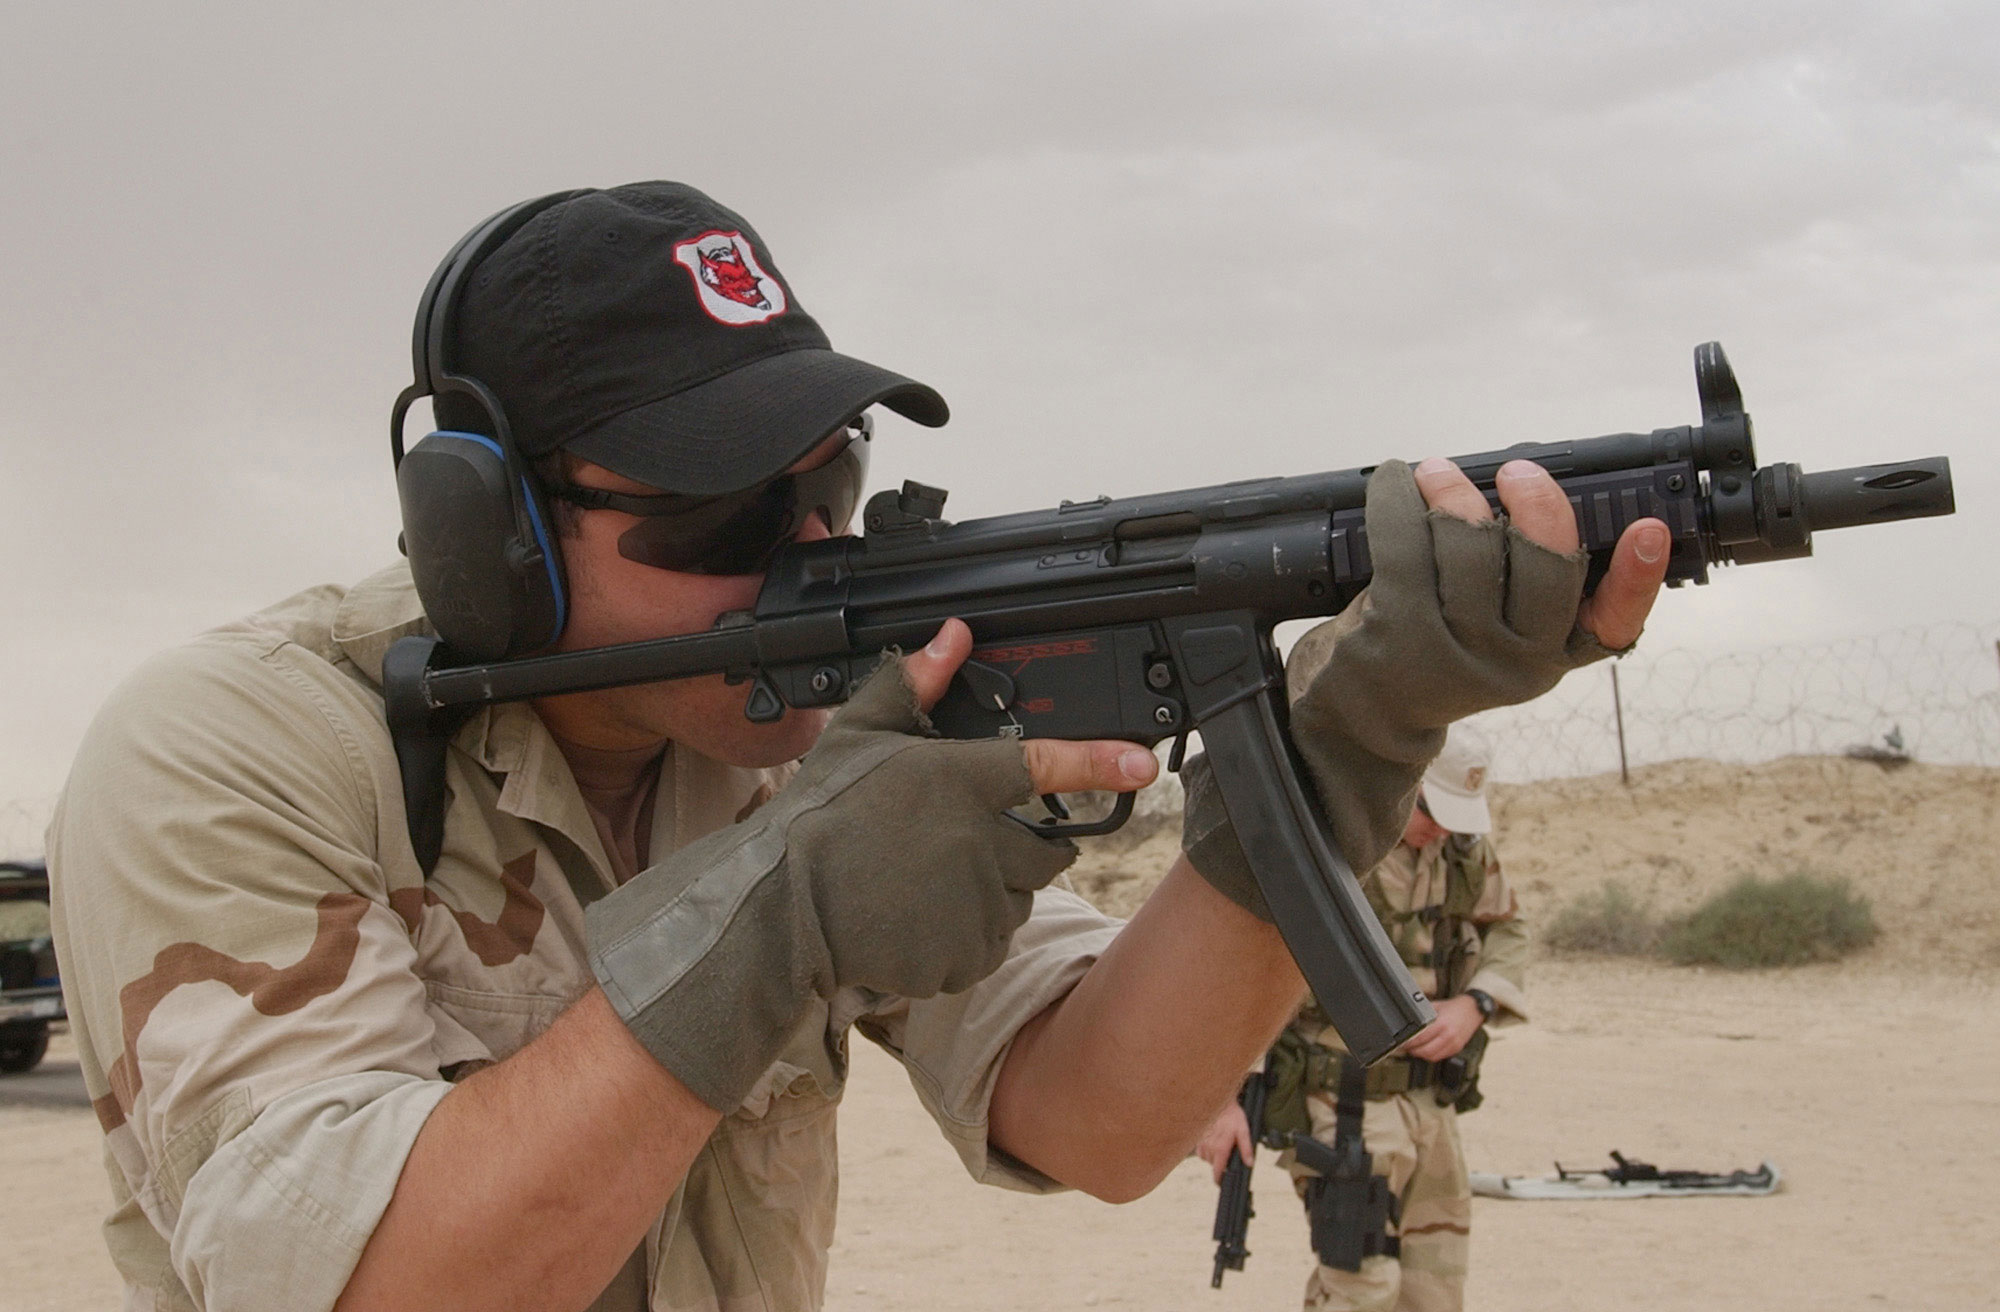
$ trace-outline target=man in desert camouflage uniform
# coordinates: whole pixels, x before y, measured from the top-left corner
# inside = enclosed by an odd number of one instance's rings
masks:
[[[923,650],[889,660],[840,710],[748,721],[745,689],[718,676],[579,693],[484,708],[450,734],[435,861],[422,858],[383,710],[382,661],[394,640],[483,620],[463,577],[498,568],[560,586],[557,627],[530,650],[576,651],[701,630],[754,602],[769,552],[845,529],[846,515],[799,492],[844,478],[846,507],[860,492],[852,420],[878,401],[928,425],[947,417],[930,388],[834,352],[748,224],[691,187],[650,183],[543,199],[488,225],[442,334],[453,384],[436,398],[439,451],[491,449],[498,497],[543,491],[558,540],[478,557],[479,529],[454,539],[403,491],[413,560],[349,588],[319,587],[151,660],[112,695],[83,741],[49,836],[63,979],[115,1199],[105,1232],[132,1309],[789,1309],[819,1306],[835,1212],[834,1119],[854,1028],[901,1060],[923,1105],[976,1179],[1031,1191],[1077,1186],[1114,1201],[1139,1196],[1173,1168],[1245,1066],[1294,1013],[1302,985],[1218,811],[1202,811],[1203,868],[1182,856],[1128,928],[1047,885],[1074,853],[1011,824],[1003,812],[1041,792],[1139,786],[1157,767],[1132,744],[938,740],[923,718],[972,645],[954,620]],[[1637,635],[1665,568],[1665,526],[1639,524],[1590,598],[1567,500],[1540,469],[1510,464],[1498,480],[1510,527],[1449,462],[1386,466],[1372,484],[1368,526],[1377,564],[1367,620],[1298,701],[1293,727],[1344,848],[1377,857],[1390,846],[1422,767],[1465,704],[1517,701]],[[1448,671],[1449,704],[1403,680],[1412,669]]]
[[[1528,938],[1490,838],[1491,817],[1485,796],[1491,749],[1471,726],[1455,725],[1424,779],[1401,842],[1361,880],[1363,888],[1406,966],[1433,1002],[1439,1018],[1395,1054],[1368,1069],[1362,1135],[1376,1174],[1385,1178],[1400,1210],[1388,1227],[1395,1252],[1366,1256],[1357,1272],[1320,1264],[1308,1280],[1303,1306],[1310,1312],[1444,1312],[1462,1307],[1472,1199],[1455,1117],[1479,1103],[1476,1081],[1487,1026],[1526,1019],[1524,989]],[[1337,1086],[1345,1045],[1310,995],[1280,1041],[1293,1059],[1282,1066],[1302,1076],[1311,1136],[1332,1146],[1338,1127]],[[1232,1150],[1251,1152],[1242,1108],[1231,1102],[1197,1149],[1219,1174]],[[1304,1197],[1313,1174],[1288,1151],[1282,1158]]]

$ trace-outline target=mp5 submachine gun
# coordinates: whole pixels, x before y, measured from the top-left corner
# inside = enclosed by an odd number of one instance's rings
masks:
[[[969,624],[977,646],[932,717],[945,735],[1177,741],[1169,768],[1178,768],[1189,731],[1199,729],[1236,832],[1287,944],[1352,1054],[1373,1062],[1433,1019],[1360,891],[1288,743],[1282,661],[1270,635],[1279,622],[1339,613],[1370,581],[1363,468],[1124,498],[1062,503],[1058,508],[951,524],[941,517],[946,492],[911,481],[866,503],[861,535],[790,545],[774,561],[752,611],[723,616],[710,631],[585,651],[458,667],[433,638],[402,638],[385,661],[385,694],[420,860],[436,861],[445,741],[464,716],[481,704],[721,672],[749,683],[744,712],[753,722],[843,701],[888,647],[920,647],[952,616]],[[1536,461],[1567,490],[1596,582],[1621,531],[1643,516],[1662,519],[1672,532],[1669,583],[1706,582],[1711,567],[1809,556],[1813,531],[1953,512],[1949,462],[1936,458],[1807,474],[1794,464],[1757,465],[1739,387],[1718,343],[1696,348],[1700,424],[1469,454],[1455,461],[1497,507],[1493,476],[1508,459]],[[1042,823],[1050,834],[1106,833],[1131,814],[1129,794],[1097,824]]]

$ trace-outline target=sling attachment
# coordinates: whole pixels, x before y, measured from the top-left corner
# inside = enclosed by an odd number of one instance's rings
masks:
[[[409,838],[418,863],[427,879],[434,871],[442,851],[447,800],[446,755],[451,738],[469,716],[472,708],[432,708],[422,694],[422,677],[439,642],[432,637],[404,637],[391,645],[384,657],[383,682],[385,713],[399,768]]]
[[[1305,1197],[1313,1249],[1325,1266],[1357,1273],[1368,1256],[1399,1256],[1400,1238],[1389,1233],[1389,1227],[1400,1220],[1400,1204],[1384,1176],[1373,1174],[1372,1157],[1363,1144],[1363,1118],[1366,1099],[1366,1072],[1359,1062],[1342,1061],[1338,1086],[1336,1132],[1331,1148],[1305,1135],[1295,1135],[1292,1143],[1298,1162],[1319,1174],[1306,1183]]]

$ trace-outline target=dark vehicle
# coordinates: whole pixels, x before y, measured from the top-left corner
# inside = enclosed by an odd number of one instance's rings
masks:
[[[51,1023],[66,1018],[50,927],[48,875],[44,861],[0,861],[0,1074],[20,1074],[35,1068],[47,1051]]]

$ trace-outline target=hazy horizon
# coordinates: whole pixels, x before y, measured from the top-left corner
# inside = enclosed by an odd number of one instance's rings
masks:
[[[146,654],[317,582],[349,582],[393,559],[396,522],[385,425],[407,376],[410,313],[436,260],[469,225],[507,202],[561,188],[663,176],[691,181],[750,218],[837,347],[937,385],[955,413],[940,433],[885,419],[873,485],[914,477],[950,488],[954,519],[1146,491],[1694,422],[1693,345],[1722,340],[1756,419],[1760,458],[1820,468],[1941,454],[1953,459],[1958,515],[1821,538],[1818,559],[1745,569],[1661,603],[1648,646],[1723,651],[2000,617],[1992,495],[2000,468],[1985,430],[2000,407],[2000,13],[1966,4],[1399,6],[1285,3],[735,5],[726,10],[632,4],[352,6],[306,14],[234,1],[169,12],[133,4],[14,12],[0,58],[11,293],[0,306],[0,456],[12,512],[14,626],[0,637],[7,743],[0,806],[45,806],[97,703]]]

